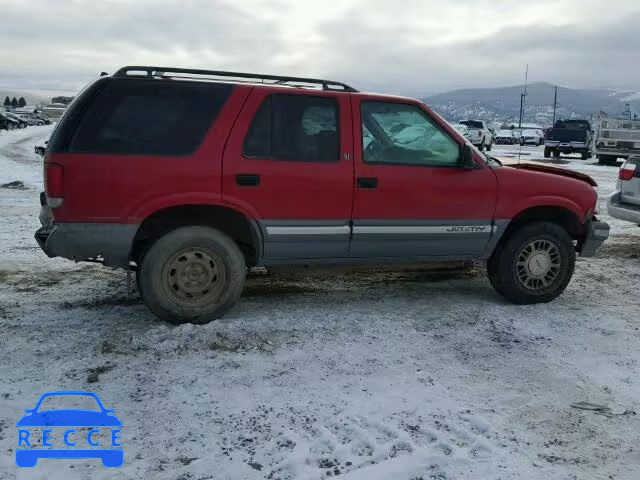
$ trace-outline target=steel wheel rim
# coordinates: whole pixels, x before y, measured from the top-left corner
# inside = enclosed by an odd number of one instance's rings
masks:
[[[515,268],[517,277],[521,285],[529,290],[538,291],[549,287],[559,277],[562,261],[560,251],[557,245],[550,240],[542,239],[538,239],[530,242],[523,247],[518,254]]]
[[[218,297],[224,288],[226,277],[226,268],[220,256],[211,250],[203,247],[188,247],[179,250],[169,257],[163,267],[161,274],[163,288],[173,302],[189,307],[199,307],[210,303]]]

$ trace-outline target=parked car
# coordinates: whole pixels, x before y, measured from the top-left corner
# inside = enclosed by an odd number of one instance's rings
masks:
[[[3,119],[2,123],[4,129],[8,130],[12,130],[21,128],[21,123],[12,116],[8,115],[8,112],[2,112],[0,115],[1,115]]]
[[[10,112],[9,112],[4,111],[3,114],[14,121],[17,128],[26,128],[28,125],[27,121],[26,121],[18,116]]]
[[[522,145],[533,145],[538,146],[542,144],[543,140],[543,136],[542,131],[530,129],[526,129],[528,130],[523,130],[521,136],[521,141],[520,139]]]
[[[440,260],[486,260],[489,279],[497,291],[515,304],[549,302],[563,292],[572,276],[576,255],[592,256],[608,236],[608,225],[596,219],[597,197],[594,181],[588,176],[562,168],[524,163],[511,167],[483,155],[428,107],[415,99],[358,92],[344,83],[318,79],[153,67],[124,67],[111,76],[102,76],[84,90],[67,110],[47,145],[43,165],[46,191],[41,195],[41,224],[35,239],[47,255],[135,270],[139,291],[146,305],[160,317],[174,323],[205,323],[221,316],[237,302],[243,289],[247,268],[257,266],[369,263]]]
[[[501,144],[512,145],[517,143],[516,138],[514,135],[514,131],[509,129],[502,129],[497,132],[495,139],[495,144]]]
[[[37,125],[49,125],[51,124],[51,120],[45,116],[40,114],[34,114],[34,116],[36,119],[41,121],[43,123],[37,123]]]
[[[471,138],[471,143],[481,151],[486,150],[490,151],[493,143],[493,135],[484,121],[478,120],[464,120],[459,122],[459,124],[467,126],[469,130]]]
[[[608,212],[610,216],[640,225],[640,156],[633,156],[624,162],[619,172],[619,178],[617,184],[617,190],[608,198]]]
[[[22,113],[21,118],[24,119],[29,125],[34,126],[40,126],[47,125],[51,123],[47,118],[37,114],[33,113],[23,114]]]
[[[470,142],[471,142],[471,134],[469,129],[466,125],[458,124],[453,124],[452,127],[461,135]]]
[[[640,120],[603,118],[596,123],[595,143],[596,155],[600,164],[611,165],[617,165],[619,158],[625,159],[632,155],[640,155]]]
[[[589,121],[585,120],[569,120],[560,120],[556,121],[553,128],[545,130],[545,142],[544,157],[548,158],[553,154],[556,158],[562,154],[580,153],[582,159],[588,159],[592,157],[592,148],[593,132]]]

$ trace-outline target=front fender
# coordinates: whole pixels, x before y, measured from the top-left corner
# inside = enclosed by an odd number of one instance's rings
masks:
[[[576,202],[566,197],[551,195],[542,195],[538,196],[528,197],[513,202],[500,204],[496,212],[495,219],[505,219],[510,220],[516,217],[523,212],[531,208],[540,207],[561,207],[573,213],[577,217],[581,224],[585,224],[587,220],[585,213]]]

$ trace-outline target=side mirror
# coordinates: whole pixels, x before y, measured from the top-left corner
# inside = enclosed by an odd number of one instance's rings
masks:
[[[460,160],[460,164],[461,168],[466,169],[473,169],[477,168],[477,164],[474,162],[472,148],[468,144],[464,144],[461,150]]]

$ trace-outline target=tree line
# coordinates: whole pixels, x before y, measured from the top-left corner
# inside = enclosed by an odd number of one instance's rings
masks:
[[[26,106],[26,101],[24,97],[19,97],[21,98],[17,99],[14,96],[11,100],[7,95],[4,101],[4,107],[11,107],[16,108],[20,107],[21,108]]]

